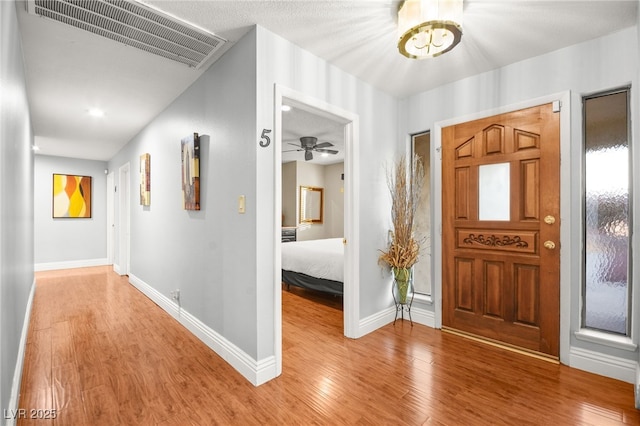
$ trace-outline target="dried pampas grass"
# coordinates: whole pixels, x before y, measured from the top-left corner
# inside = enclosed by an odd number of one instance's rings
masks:
[[[379,260],[394,268],[410,268],[418,259],[420,244],[414,237],[413,229],[415,213],[417,209],[424,180],[424,169],[420,156],[414,155],[411,162],[411,168],[407,171],[407,161],[404,155],[395,163],[393,170],[387,172],[387,181],[392,200],[392,216],[393,228],[392,240],[387,251],[382,250]]]

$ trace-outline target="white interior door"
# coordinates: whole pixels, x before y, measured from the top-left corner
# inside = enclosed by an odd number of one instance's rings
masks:
[[[127,163],[119,168],[119,183],[118,187],[119,195],[119,255],[118,257],[120,269],[119,271],[120,275],[128,275],[130,271],[130,165]]]
[[[107,227],[106,231],[107,233],[107,262],[110,266],[114,264],[114,260],[115,222],[115,177],[113,172],[109,172],[107,175]]]

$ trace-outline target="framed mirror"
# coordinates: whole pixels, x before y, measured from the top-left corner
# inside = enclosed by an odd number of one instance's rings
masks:
[[[323,188],[306,186],[300,186],[300,223],[323,223]]]

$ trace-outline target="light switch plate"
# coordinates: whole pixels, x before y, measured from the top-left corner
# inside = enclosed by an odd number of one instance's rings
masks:
[[[240,195],[238,199],[238,212],[242,214],[243,213],[245,213],[245,197],[244,195]]]

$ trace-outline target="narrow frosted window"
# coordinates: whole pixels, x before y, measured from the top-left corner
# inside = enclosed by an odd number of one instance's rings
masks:
[[[431,229],[430,225],[431,221],[431,198],[430,185],[431,181],[430,156],[430,132],[412,136],[413,146],[413,153],[419,156],[422,160],[425,174],[420,200],[414,221],[416,235],[422,242],[419,260],[414,266],[413,277],[414,292],[417,294],[431,295]]]
[[[584,255],[583,322],[584,327],[625,335],[629,335],[630,272],[630,171],[629,119],[628,110],[628,89],[612,93],[584,98],[584,171],[585,251]]]

